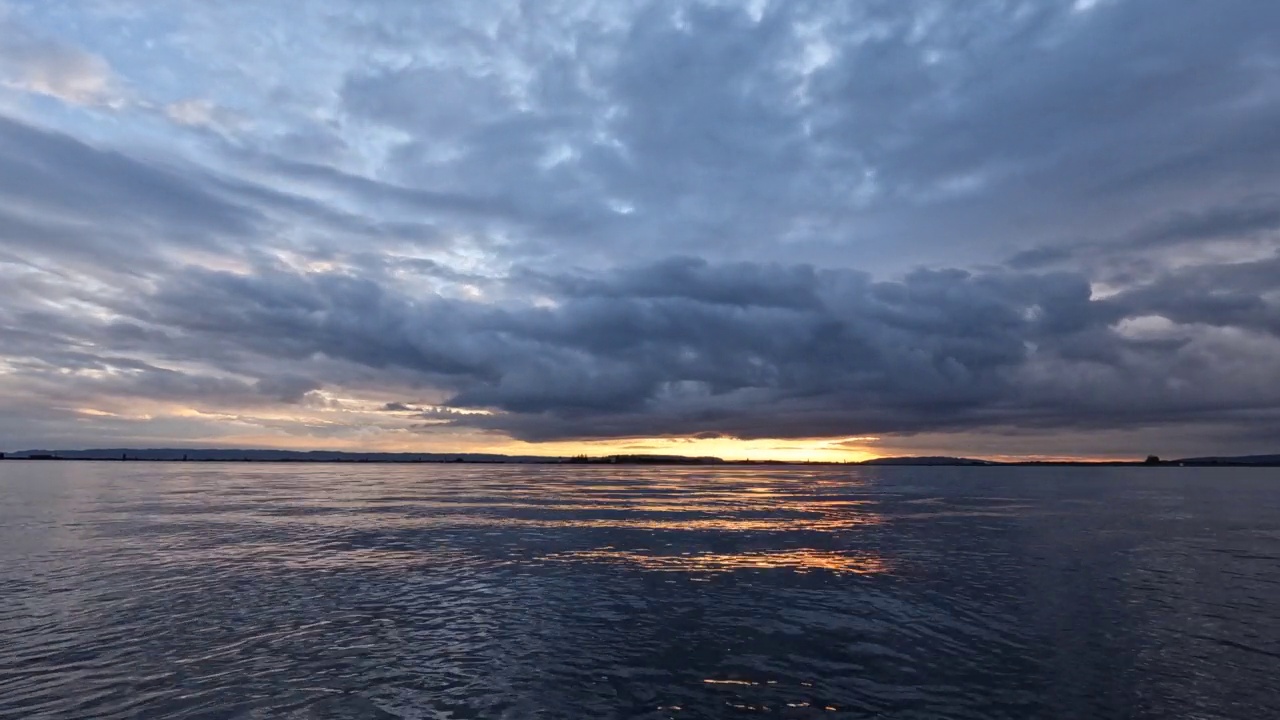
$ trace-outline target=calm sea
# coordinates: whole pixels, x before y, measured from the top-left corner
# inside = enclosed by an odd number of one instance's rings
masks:
[[[0,465],[0,718],[711,718],[757,715],[785,718],[1280,718],[1280,470],[979,468],[638,468],[538,466],[159,464],[2,461]]]

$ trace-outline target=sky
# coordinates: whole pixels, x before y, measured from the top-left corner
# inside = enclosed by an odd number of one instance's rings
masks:
[[[0,448],[233,447],[557,454],[662,453],[825,460],[923,454],[999,457],[1129,457],[1280,452],[1280,2],[1254,1],[1081,0],[409,1],[0,0]]]

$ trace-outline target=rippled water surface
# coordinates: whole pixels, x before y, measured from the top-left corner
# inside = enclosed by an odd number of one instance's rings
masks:
[[[759,714],[782,717],[1003,718],[1280,718],[1280,473],[1274,470],[981,468],[649,468],[586,466],[152,464],[0,461],[0,718],[529,718],[707,718]]]

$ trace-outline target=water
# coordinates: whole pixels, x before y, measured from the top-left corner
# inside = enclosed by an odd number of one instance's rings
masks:
[[[0,462],[0,718],[714,718],[753,714],[797,718],[1280,718],[1280,472],[1274,470],[981,468],[641,468],[529,466],[227,465]]]

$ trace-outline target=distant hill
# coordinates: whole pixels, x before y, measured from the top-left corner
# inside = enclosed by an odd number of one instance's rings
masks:
[[[724,460],[717,457],[707,456],[660,455],[654,454],[625,454],[599,457],[577,456],[563,461],[575,464],[633,464],[656,465],[693,465],[726,464]]]
[[[1171,461],[1175,464],[1204,466],[1221,465],[1246,466],[1280,466],[1280,455],[1249,455],[1251,456],[1206,457],[1188,458]]]
[[[1153,458],[1146,460],[1078,461],[1017,461],[1001,462],[968,458],[927,456],[923,457],[891,457],[871,459],[857,464],[880,466],[1135,466],[1250,466],[1255,467],[1280,466],[1280,455],[1253,455],[1247,456],[1198,457],[1163,461]]]
[[[986,466],[1003,464],[997,462],[977,459],[933,456],[923,457],[889,457],[870,459],[857,464],[864,465],[891,465],[914,466]]]

